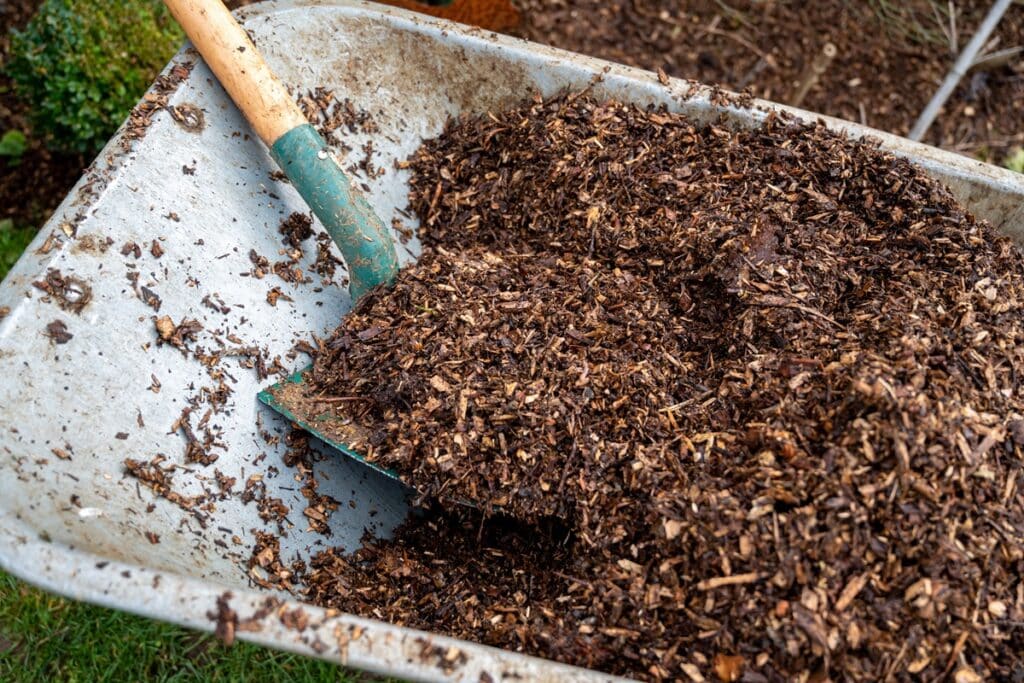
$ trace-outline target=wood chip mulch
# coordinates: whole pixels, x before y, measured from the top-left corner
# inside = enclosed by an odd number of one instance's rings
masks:
[[[737,90],[749,89],[755,96],[852,121],[905,136],[992,5],[984,0],[937,1],[933,0],[784,2],[755,0],[516,0],[523,21],[512,33],[531,40],[624,64]],[[1024,96],[1024,60],[1002,50],[1024,44],[1024,8],[1017,4],[1007,11],[982,52],[988,56],[977,61],[960,82],[924,141],[1000,164],[1024,142],[1018,103]],[[822,55],[831,44],[837,56],[830,60]]]
[[[1020,382],[1024,259],[1012,244],[966,213],[948,193],[909,163],[811,125],[773,118],[757,131],[740,132],[575,94],[493,115],[457,120],[408,161],[425,252],[388,290],[371,293],[342,322],[316,361],[311,379],[319,410],[332,410],[366,428],[357,449],[417,487],[428,510],[387,541],[371,541],[357,553],[323,552],[311,563],[307,596],[316,603],[601,670],[649,679],[744,680],[1012,679],[1024,673],[1024,500],[1020,492],[1024,422]]]

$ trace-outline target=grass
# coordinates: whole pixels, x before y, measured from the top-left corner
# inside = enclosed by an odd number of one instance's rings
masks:
[[[242,680],[258,682],[357,681],[360,677],[326,662],[240,643],[227,648],[211,636],[140,617],[60,598],[30,586],[0,571],[0,682],[9,683],[56,681],[71,683],[97,683],[107,681],[230,682]],[[17,227],[8,219],[0,220],[0,279],[9,270],[36,232],[33,228]]]
[[[36,232],[35,228],[16,227],[11,219],[2,219],[0,223],[0,279],[2,279],[17,260],[22,252],[34,236]]]
[[[104,681],[208,681],[212,683],[239,681],[354,681],[359,679],[329,663],[240,643],[227,648],[211,636],[94,606],[69,601],[32,588],[0,572],[0,680],[8,682],[60,681],[88,683]]]
[[[1024,173],[1024,148],[1016,148],[1004,159],[1004,166],[1013,171],[1020,173]]]

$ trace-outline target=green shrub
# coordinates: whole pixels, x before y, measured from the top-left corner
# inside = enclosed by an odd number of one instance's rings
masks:
[[[24,30],[12,34],[12,55],[6,70],[16,85],[18,95],[30,106],[34,132],[52,148],[60,151],[94,153],[104,144],[182,42],[180,29],[159,0],[44,0],[37,13]]]
[[[20,130],[12,129],[5,132],[0,139],[0,156],[6,159],[8,164],[12,166],[19,164],[23,155],[27,149],[28,143],[26,136]]]
[[[1024,173],[1024,148],[1016,148],[1012,153],[1008,155],[1004,161],[1004,166],[1009,169],[1019,173]]]

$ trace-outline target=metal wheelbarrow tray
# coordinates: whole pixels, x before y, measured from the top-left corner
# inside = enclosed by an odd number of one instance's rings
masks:
[[[252,268],[247,253],[278,254],[282,218],[305,207],[292,188],[270,176],[274,164],[195,53],[186,48],[48,222],[0,288],[0,462],[0,567],[61,595],[209,631],[219,597],[245,621],[271,596],[251,582],[246,564],[256,531],[268,527],[237,495],[218,501],[205,524],[123,474],[125,457],[146,461],[159,454],[182,466],[186,438],[172,426],[188,398],[210,381],[199,361],[170,345],[155,345],[154,310],[136,294],[136,285],[160,297],[160,315],[198,320],[204,327],[196,343],[212,348],[214,335],[233,335],[298,370],[306,359],[287,355],[296,339],[330,331],[351,304],[344,286],[285,285],[291,299],[270,308],[266,291],[281,282],[239,276]],[[305,2],[294,0],[250,6],[239,15],[277,73],[299,93],[323,85],[374,117],[374,164],[386,169],[384,176],[365,180],[370,201],[388,225],[395,217],[414,227],[399,211],[406,205],[407,175],[394,167],[457,113],[491,111],[532,95],[593,85],[597,96],[662,105],[704,121],[725,113],[734,126],[753,126],[777,106],[763,101],[748,109],[717,97],[712,89],[677,80],[663,86],[651,73],[359,1]],[[320,490],[343,503],[330,519],[331,538],[304,531],[304,501],[289,470],[274,475],[286,445],[267,443],[260,433],[284,434],[289,424],[255,400],[263,381],[230,358],[222,362],[231,391],[221,412],[211,418],[219,443],[217,464],[176,474],[174,489],[191,496],[213,486],[214,467],[243,483],[261,473],[269,496],[281,498],[293,511],[280,556],[307,558],[328,543],[355,549],[364,531],[386,536],[408,513],[407,491],[397,481],[341,456],[316,464]],[[305,605],[310,624],[301,632],[284,626],[274,610],[238,637],[384,674],[420,680],[585,680],[609,678],[594,672]],[[874,136],[888,150],[909,157],[945,183],[974,212],[1019,239],[1024,238],[1024,176],[850,123],[827,119],[827,124],[855,136]],[[32,286],[52,268],[73,279],[71,305]],[[55,321],[64,322],[71,339],[58,345],[46,330]],[[370,136],[363,132],[348,137],[353,162]],[[415,239],[398,251],[406,262],[420,249]],[[291,595],[274,594],[288,610],[300,605]],[[143,248],[141,258],[120,249],[131,241]],[[159,260],[147,251],[155,239],[165,252]],[[224,303],[211,307],[200,302],[208,295]],[[302,270],[313,270],[308,248]]]

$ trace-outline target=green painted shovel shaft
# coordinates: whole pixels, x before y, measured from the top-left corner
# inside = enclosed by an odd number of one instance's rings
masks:
[[[341,252],[349,271],[350,283],[349,287],[353,302],[377,285],[391,283],[398,270],[398,262],[393,242],[381,219],[377,216],[359,191],[353,188],[348,177],[328,153],[326,143],[310,124],[298,126],[281,136],[271,147],[271,154],[322,223]]]

